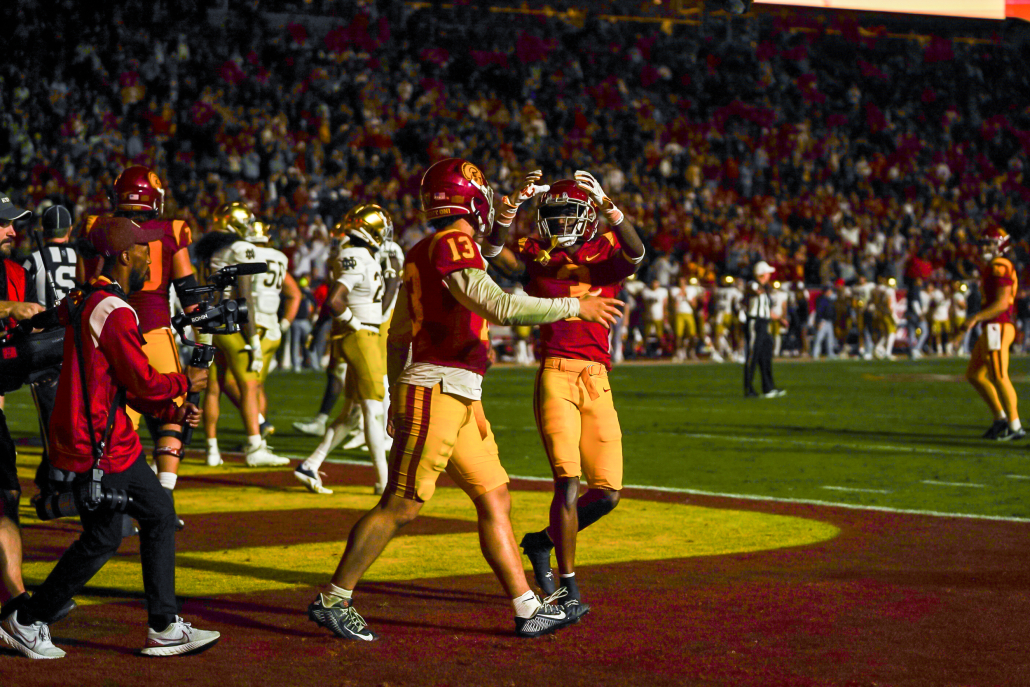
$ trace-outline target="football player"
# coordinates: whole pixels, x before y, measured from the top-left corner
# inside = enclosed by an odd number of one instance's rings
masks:
[[[387,363],[394,398],[391,421],[394,437],[387,488],[378,505],[363,516],[350,532],[347,547],[331,581],[308,607],[308,618],[342,638],[371,641],[377,638],[354,608],[352,590],[402,526],[413,520],[435,491],[437,477],[444,470],[472,500],[477,511],[481,549],[515,609],[516,634],[532,638],[571,623],[576,619],[561,606],[542,602],[528,587],[512,529],[507,476],[480,399],[491,350],[489,324],[544,324],[575,317],[592,322],[611,323],[621,302],[592,296],[545,299],[507,294],[489,277],[476,239],[489,234],[494,220],[493,192],[479,168],[465,160],[450,158],[431,165],[419,187],[423,211],[432,232],[407,252],[403,273],[404,287],[390,331]]]
[[[163,231],[162,239],[149,243],[151,259],[149,277],[143,287],[130,293],[129,303],[136,311],[145,342],[143,349],[151,366],[160,373],[181,373],[182,369],[174,333],[171,327],[170,290],[173,285],[186,313],[195,309],[199,298],[187,292],[198,284],[189,255],[189,247],[192,241],[191,230],[186,221],[162,219],[165,192],[163,183],[155,172],[145,166],[131,166],[122,171],[114,182],[114,215],[127,218],[147,227],[160,226]],[[183,456],[182,427],[174,424],[161,424],[149,417],[145,420],[155,441],[154,458],[159,480],[170,496],[176,485],[178,466]],[[84,265],[79,277],[97,275],[102,266],[99,260],[91,265]],[[87,236],[99,217],[88,217],[82,235]],[[128,407],[127,413],[134,427],[138,426],[140,414]],[[175,399],[180,405],[185,399]],[[183,524],[180,519],[178,525],[181,530]]]
[[[872,293],[874,325],[877,335],[877,340],[874,350],[874,355],[879,359],[893,360],[893,349],[896,336],[898,321],[896,310],[896,292],[891,279],[881,275],[878,279],[877,287]]]
[[[252,262],[266,262],[268,272],[240,277],[234,295],[246,298],[249,316],[243,332],[214,336],[214,345],[220,350],[239,389],[241,413],[246,434],[246,465],[253,467],[289,465],[289,459],[275,455],[269,449],[261,433],[259,416],[266,414],[267,404],[262,388],[272,360],[299,306],[300,288],[288,270],[288,260],[283,253],[267,245],[269,238],[266,225],[256,220],[249,210],[245,213],[235,212],[229,226],[237,234],[237,240],[213,255],[210,261],[212,273],[229,265]],[[209,456],[218,453],[217,438],[208,433]],[[285,300],[284,316],[281,321],[278,315],[281,297]]]
[[[364,422],[364,434],[377,471],[376,494],[383,494],[388,477],[385,453],[383,412],[385,364],[384,349],[380,344],[380,329],[383,323],[385,284],[379,254],[387,235],[392,235],[392,220],[383,208],[373,203],[353,207],[333,230],[333,241],[338,243],[336,259],[339,275],[332,286],[327,300],[334,317],[333,329],[330,339],[334,360],[346,360],[345,403],[339,417],[326,431],[318,447],[294,472],[295,477],[314,493],[331,494],[331,490],[322,485],[318,470],[328,454],[344,441],[352,405],[359,404]]]
[[[520,544],[532,564],[537,583],[546,595],[562,599],[568,612],[582,617],[590,608],[582,603],[574,569],[577,533],[613,510],[619,501],[623,472],[622,435],[608,376],[611,365],[608,333],[604,324],[571,318],[540,327],[543,361],[536,377],[534,408],[538,430],[555,479],[548,528],[525,535]],[[573,180],[560,180],[550,186],[538,185],[539,173],[531,173],[514,201],[505,199],[508,210],[502,213],[483,253],[509,263],[501,267],[510,272],[526,271],[528,294],[543,297],[580,296],[589,292],[614,296],[644,257],[644,247],[632,223],[617,208],[590,173],[577,170]],[[540,194],[537,216],[538,236],[519,240],[519,263],[511,264],[512,255],[502,250],[518,203]],[[561,582],[556,585],[550,559],[554,548]],[[612,230],[598,234],[599,221],[603,217]],[[580,476],[585,476],[588,489],[580,499]]]
[[[675,347],[675,360],[682,361],[696,357],[699,330],[695,314],[699,309],[700,294],[702,290],[696,277],[688,277],[683,275],[679,277],[677,288],[672,289],[673,308],[675,317],[674,325]]]
[[[999,227],[992,227],[985,230],[979,242],[983,264],[981,271],[981,289],[985,306],[977,313],[966,320],[965,329],[970,330],[978,324],[983,324],[982,333],[975,343],[966,371],[966,377],[981,396],[994,416],[994,422],[983,435],[985,439],[1005,441],[1022,439],[1026,434],[1019,420],[1016,393],[1008,373],[1009,353],[1015,338],[1015,295],[1018,290],[1018,282],[1014,264],[1005,255],[1011,244],[1009,235]]]

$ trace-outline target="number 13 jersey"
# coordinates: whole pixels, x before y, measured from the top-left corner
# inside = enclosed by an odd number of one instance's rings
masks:
[[[636,271],[637,266],[624,252],[615,234],[610,232],[597,237],[582,245],[574,257],[562,251],[555,251],[544,263],[536,260],[547,246],[541,239],[534,237],[521,238],[518,245],[520,256],[526,265],[529,282],[525,290],[529,295],[548,298],[567,297],[581,297],[589,292],[605,297],[616,297],[621,287],[621,282]],[[603,364],[610,369],[609,329],[602,324],[586,322],[578,318],[570,319],[540,326],[542,352],[544,357],[557,357],[591,361]]]

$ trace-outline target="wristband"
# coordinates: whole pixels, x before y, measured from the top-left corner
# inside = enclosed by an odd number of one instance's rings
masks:
[[[335,320],[345,325],[349,326],[353,326],[354,316],[352,312],[348,306],[339,314],[334,316]]]
[[[624,219],[623,213],[613,204],[611,208],[604,211],[607,220],[612,226],[616,226],[622,223]]]

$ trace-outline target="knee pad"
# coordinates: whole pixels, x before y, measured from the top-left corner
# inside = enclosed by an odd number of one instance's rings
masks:
[[[20,526],[19,504],[21,492],[9,490],[0,490],[0,516],[9,518],[18,526]]]
[[[165,426],[160,429],[156,434],[155,439],[158,440],[162,438],[174,438],[178,440],[181,445],[183,442],[183,430],[181,429],[177,430],[169,429]]]

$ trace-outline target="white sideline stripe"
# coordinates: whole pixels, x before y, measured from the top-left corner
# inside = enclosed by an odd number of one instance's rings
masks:
[[[944,512],[861,505],[809,499],[796,499],[748,494],[739,494],[715,492],[685,488],[661,487],[626,484],[623,489],[634,489],[647,490],[665,493],[677,493],[734,499],[810,505],[867,511],[928,516],[935,517],[1025,523],[1030,523],[1030,518]],[[360,465],[372,467],[371,462],[334,458],[327,458],[325,462],[336,464]],[[536,482],[552,482],[553,478],[547,477],[508,475],[512,479]]]
[[[1017,480],[1030,480],[1030,476],[1026,475],[1019,475],[1010,474],[1005,476],[1009,478]]]
[[[833,486],[825,485],[820,487],[821,489],[848,492],[856,492],[871,493],[888,494],[892,492],[889,490],[864,488],[840,486]]]
[[[986,485],[974,483],[965,483],[930,480],[922,480],[921,483],[929,485],[938,486],[966,487],[973,488],[985,488]]]

